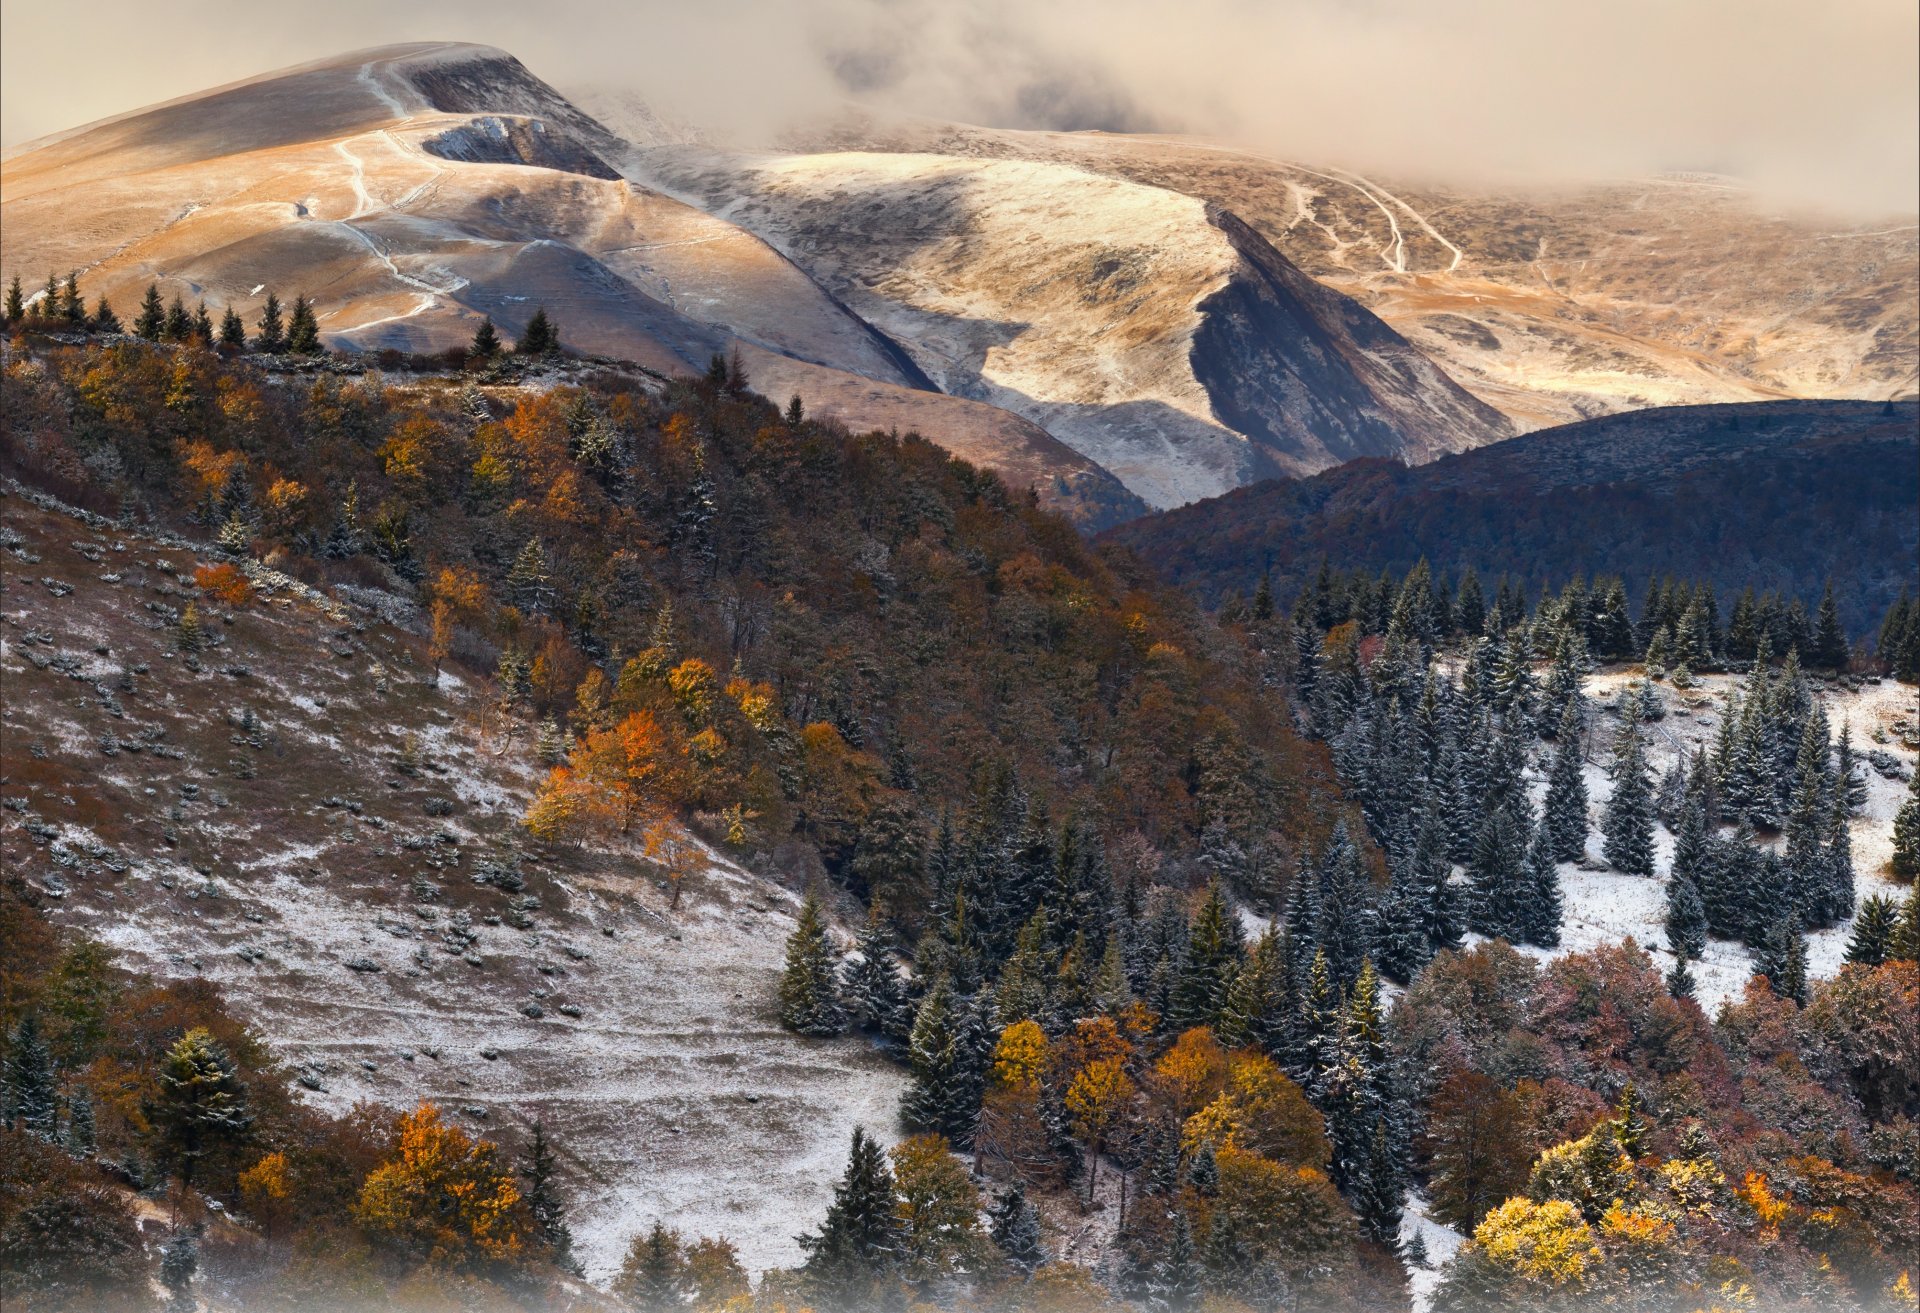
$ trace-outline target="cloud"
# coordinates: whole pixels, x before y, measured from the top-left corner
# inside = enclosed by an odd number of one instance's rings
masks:
[[[1000,126],[1193,131],[1296,158],[1444,178],[1586,179],[1682,168],[1734,173],[1787,203],[1870,213],[1913,213],[1920,184],[1920,12],[1909,0],[1853,0],[1822,7],[1795,0],[1611,0],[1605,5],[1538,4],[1538,0],[781,0],[717,0],[707,5],[506,0],[346,0],[281,7],[216,0],[96,0],[83,8],[6,0],[0,3],[0,132],[7,144],[288,63],[399,40],[466,39],[503,46],[562,89],[587,85],[633,90],[669,110],[730,133],[762,136],[851,100],[902,113]]]

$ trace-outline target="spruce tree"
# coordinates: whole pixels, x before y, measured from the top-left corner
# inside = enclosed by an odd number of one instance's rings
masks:
[[[989,1235],[1010,1265],[1029,1275],[1050,1260],[1044,1245],[1038,1212],[1026,1195],[1023,1186],[1017,1181],[1010,1189],[1002,1193],[989,1208]]]
[[[1217,1024],[1226,1003],[1229,988],[1244,959],[1244,935],[1237,916],[1228,905],[1221,883],[1217,878],[1209,884],[1206,898],[1192,924],[1185,959],[1174,989],[1170,1021],[1177,1029]]]
[[[1684,873],[1675,873],[1669,880],[1665,925],[1669,950],[1683,960],[1694,960],[1703,956],[1708,932],[1707,910],[1699,891],[1692,878]]]
[[[1580,861],[1584,856],[1588,830],[1588,802],[1580,742],[1581,735],[1576,708],[1570,704],[1561,720],[1544,803],[1544,816],[1554,858],[1559,861]]]
[[[1912,883],[1920,880],[1920,767],[1909,775],[1907,796],[1896,813],[1892,833],[1891,871],[1897,881]]]
[[[1775,995],[1805,1004],[1807,996],[1806,934],[1793,916],[1783,916],[1772,923],[1752,955],[1754,973],[1765,977]]]
[[[99,298],[89,325],[93,332],[101,334],[119,334],[123,332],[123,327],[107,298],[103,295]]]
[[[246,333],[243,320],[235,308],[229,305],[223,314],[218,335],[219,344],[237,351],[246,347]]]
[[[1526,903],[1531,895],[1531,879],[1526,868],[1524,834],[1510,807],[1499,807],[1482,828],[1469,869],[1472,887],[1468,926],[1488,938],[1503,938],[1515,943],[1524,941],[1527,915]]]
[[[1651,877],[1654,870],[1653,826],[1654,820],[1653,800],[1642,740],[1639,698],[1629,695],[1624,712],[1626,719],[1615,754],[1613,790],[1605,805],[1602,824],[1605,858],[1616,871]]]
[[[895,967],[896,944],[878,902],[871,909],[855,952],[845,966],[845,994],[856,1022],[864,1028],[892,1040],[905,1040],[914,1019],[905,988]]]
[[[1888,942],[1886,957],[1890,960],[1920,961],[1920,882],[1916,882],[1909,889]]]
[[[70,271],[63,284],[59,310],[60,315],[71,328],[84,329],[88,323],[84,300],[80,292],[77,272]]]
[[[1832,670],[1843,670],[1849,661],[1850,652],[1845,633],[1840,624],[1832,583],[1828,580],[1816,615],[1810,662],[1815,667]]]
[[[909,1037],[908,1060],[910,1083],[902,1102],[901,1118],[911,1128],[946,1135],[957,1147],[971,1144],[977,1118],[980,1091],[963,1002],[957,999],[945,977],[936,980],[922,1001]]]
[[[826,930],[823,912],[817,896],[810,890],[786,947],[786,965],[779,989],[781,1021],[787,1028],[810,1036],[830,1036],[842,1033],[846,1027],[846,1015],[840,999],[836,968],[837,957]]]
[[[167,310],[164,322],[163,335],[167,341],[175,343],[184,343],[192,339],[194,322],[186,310],[180,296],[176,295],[171,302]]]
[[[1199,1305],[1204,1294],[1201,1265],[1197,1259],[1190,1220],[1183,1208],[1176,1213],[1173,1227],[1163,1254],[1154,1268],[1151,1285],[1153,1304],[1169,1313],[1189,1313]]]
[[[194,339],[206,347],[214,345],[216,338],[215,329],[204,302],[202,300],[197,306],[193,319],[192,331]]]
[[[860,1128],[854,1130],[850,1158],[819,1231],[797,1237],[805,1256],[800,1279],[817,1307],[861,1313],[879,1306],[892,1291],[904,1254],[905,1236],[892,1175],[880,1146]]]
[[[290,312],[287,331],[287,349],[294,354],[311,355],[320,353],[322,349],[316,316],[311,303],[303,294],[298,294]]]
[[[1881,965],[1887,960],[1898,921],[1898,908],[1891,899],[1880,895],[1872,895],[1860,902],[1846,953],[1846,962],[1872,967]]]
[[[4,1064],[4,1087],[0,1092],[4,1097],[4,1124],[50,1141],[56,1137],[57,1099],[51,1054],[42,1036],[37,1014],[28,1011],[11,1038]]]
[[[675,1313],[686,1308],[688,1302],[683,1288],[685,1259],[678,1232],[670,1230],[656,1218],[645,1237],[635,1236],[615,1283],[615,1290],[634,1313]]]
[[[25,310],[24,292],[20,277],[16,271],[9,284],[5,296],[4,311],[7,322],[16,324],[24,318]]]
[[[490,317],[484,317],[472,341],[469,352],[470,356],[483,360],[492,359],[502,351],[502,345],[496,329]]]
[[[143,299],[141,309],[134,326],[137,335],[149,341],[159,341],[165,332],[166,324],[166,309],[157,285],[150,283]]]
[[[522,331],[515,348],[518,355],[537,356],[557,351],[559,347],[558,335],[544,308],[540,306]]]
[[[187,1188],[192,1189],[200,1161],[223,1143],[231,1143],[252,1126],[247,1092],[227,1051],[204,1028],[189,1029],[163,1056],[159,1074],[157,1098],[143,1109],[154,1129],[159,1154]]]
[[[1376,1121],[1364,1172],[1357,1184],[1354,1205],[1364,1231],[1371,1239],[1392,1251],[1398,1251],[1405,1193],[1404,1177],[1388,1140],[1385,1117]]]
[[[1536,830],[1525,859],[1526,893],[1522,932],[1526,942],[1545,948],[1557,947],[1560,942],[1563,904],[1559,875],[1553,851],[1552,837],[1544,820]]]
[[[167,1308],[170,1313],[191,1313],[197,1306],[191,1292],[191,1285],[199,1264],[199,1247],[193,1228],[182,1228],[161,1248],[160,1283],[168,1293]]]
[[[524,1198],[536,1229],[553,1263],[564,1271],[579,1273],[579,1265],[572,1252],[572,1234],[565,1215],[565,1205],[555,1182],[557,1163],[542,1120],[536,1117],[531,1125],[527,1148],[520,1167],[520,1174],[525,1182]]]
[[[266,354],[279,354],[287,348],[281,304],[274,292],[268,291],[258,322],[254,343],[256,350]]]
[[[1694,998],[1697,985],[1687,958],[1678,958],[1665,974],[1664,982],[1670,996],[1677,1000]]]

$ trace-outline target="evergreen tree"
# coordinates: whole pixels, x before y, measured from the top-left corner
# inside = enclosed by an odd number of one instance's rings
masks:
[[[160,1281],[168,1293],[167,1307],[171,1313],[189,1313],[197,1306],[191,1292],[192,1280],[198,1269],[199,1253],[197,1240],[193,1228],[182,1228],[161,1248]]]
[[[1664,982],[1670,996],[1677,1000],[1694,998],[1696,991],[1696,981],[1691,971],[1688,959],[1679,956],[1664,977]]]
[[[207,1030],[197,1027],[189,1030],[164,1055],[159,1074],[159,1097],[143,1110],[153,1126],[160,1155],[191,1190],[200,1161],[224,1142],[230,1142],[245,1134],[252,1124],[246,1090],[229,1055]]]
[[[542,1120],[536,1117],[531,1125],[529,1139],[519,1172],[526,1184],[523,1194],[537,1231],[555,1265],[563,1270],[579,1274],[579,1265],[572,1252],[572,1234],[565,1215],[565,1206],[556,1186],[557,1163]]]
[[[1807,946],[1804,932],[1796,919],[1790,916],[1784,916],[1773,922],[1752,956],[1754,973],[1766,977],[1773,992],[1780,997],[1804,1004],[1807,998]]]
[[[92,1156],[97,1148],[96,1127],[91,1099],[82,1091],[72,1096],[69,1102],[66,1146],[70,1154],[83,1160]]]
[[[836,955],[825,927],[823,912],[816,894],[809,891],[786,947],[786,964],[779,990],[782,1024],[800,1034],[826,1036],[841,1034],[846,1028],[846,1015],[840,999],[836,971]]]
[[[896,944],[879,903],[871,907],[866,925],[845,971],[845,993],[858,1025],[892,1040],[906,1039],[914,1019],[905,987],[895,967]]]
[[[1613,1120],[1614,1133],[1622,1150],[1630,1157],[1637,1159],[1646,1154],[1649,1127],[1644,1114],[1643,1104],[1634,1081],[1628,1080],[1617,1103]]]
[[[615,1283],[616,1290],[633,1313],[673,1313],[686,1307],[687,1301],[683,1287],[685,1259],[679,1236],[656,1218],[645,1237],[635,1237]]]
[[[1559,946],[1563,914],[1563,901],[1558,870],[1553,851],[1553,840],[1544,819],[1536,830],[1525,859],[1526,897],[1523,907],[1522,933],[1527,943],[1549,948]]]
[[[255,348],[264,354],[280,354],[287,347],[281,305],[275,293],[269,290],[258,321],[254,342]]]
[[[1588,802],[1580,743],[1581,735],[1576,708],[1570,704],[1562,717],[1544,803],[1544,816],[1549,835],[1552,854],[1559,861],[1579,861],[1584,855],[1589,826]]]
[[[246,347],[246,334],[243,321],[236,309],[230,305],[225,310],[222,318],[218,336],[219,344],[237,351]]]
[[[1846,815],[1856,814],[1865,803],[1867,794],[1865,775],[1852,739],[1850,723],[1843,723],[1841,734],[1835,746],[1834,759],[1834,784]]]
[[[469,355],[484,360],[495,358],[502,351],[502,345],[496,329],[490,317],[484,317],[471,343]]]
[[[192,333],[195,340],[205,346],[212,346],[215,341],[215,329],[204,302],[198,304],[193,318]]]
[[[1697,960],[1703,955],[1708,932],[1708,919],[1706,907],[1699,891],[1692,878],[1684,873],[1676,873],[1669,880],[1665,923],[1669,949],[1683,960]]]
[[[1178,1030],[1199,1025],[1216,1026],[1225,1006],[1230,985],[1244,960],[1244,935],[1237,916],[1227,904],[1221,882],[1216,878],[1209,885],[1206,897],[1192,925],[1185,958],[1173,994],[1170,1019]]]
[[[1153,1271],[1151,1286],[1153,1304],[1169,1313],[1189,1313],[1198,1306],[1204,1294],[1201,1265],[1197,1260],[1190,1219],[1184,1209],[1177,1212],[1165,1251]]]
[[[902,1103],[902,1120],[911,1128],[943,1134],[956,1146],[965,1147],[972,1142],[979,1107],[980,1079],[962,1002],[957,999],[945,977],[937,979],[922,1001],[909,1037],[908,1060],[910,1083]]]
[[[905,1243],[894,1181],[880,1146],[860,1128],[855,1128],[849,1162],[819,1231],[797,1237],[806,1258],[800,1270],[803,1284],[817,1307],[860,1313],[892,1302]]]
[[[317,321],[311,302],[302,294],[298,294],[291,310],[287,330],[287,349],[294,354],[309,355],[320,353],[322,349]]]
[[[1616,871],[1651,877],[1654,870],[1653,828],[1654,824],[1653,800],[1642,740],[1640,697],[1630,695],[1624,710],[1626,720],[1616,749],[1613,790],[1605,805],[1602,824],[1605,858]]]
[[[150,283],[142,302],[141,310],[135,322],[134,328],[137,335],[149,341],[159,341],[165,332],[166,324],[166,309],[157,285]]]
[[[550,614],[557,597],[543,547],[538,538],[529,538],[517,555],[506,580],[507,590],[517,608],[530,615]]]
[[[1017,1183],[1000,1195],[989,1209],[990,1236],[1008,1262],[1023,1273],[1030,1274],[1050,1260],[1043,1242],[1038,1212],[1026,1196],[1023,1185]]]
[[[1469,928],[1490,938],[1503,938],[1515,943],[1524,941],[1532,882],[1525,863],[1523,832],[1510,806],[1495,809],[1482,828],[1469,869],[1472,889],[1469,916]]]
[[[1391,1251],[1398,1250],[1405,1192],[1404,1178],[1388,1140],[1385,1117],[1376,1121],[1364,1172],[1357,1185],[1354,1205],[1364,1232],[1372,1239]]]
[[[163,334],[167,341],[175,343],[184,343],[192,339],[193,333],[192,319],[186,310],[180,296],[176,295],[168,307],[164,321]]]
[[[1447,857],[1444,824],[1430,806],[1423,817],[1413,857],[1414,883],[1419,894],[1423,929],[1433,951],[1452,951],[1460,948],[1463,923],[1461,901],[1452,882],[1452,866]]]
[[[1909,887],[1907,897],[1902,901],[1900,914],[1888,941],[1887,956],[1889,960],[1920,961],[1920,881]]]
[[[1896,813],[1892,833],[1892,846],[1891,871],[1896,880],[1912,883],[1920,879],[1920,768],[1909,775],[1907,796]]]
[[[123,332],[123,327],[107,298],[102,294],[97,303],[89,325],[93,332],[101,334],[119,334]]]
[[[28,1011],[11,1038],[1,1071],[4,1075],[4,1107],[0,1109],[5,1125],[51,1141],[56,1133],[57,1099],[51,1054],[42,1036],[37,1014]]]
[[[560,345],[557,333],[544,308],[540,306],[521,333],[515,349],[518,354],[529,356],[543,355],[557,351]]]
[[[1898,907],[1889,897],[1873,895],[1860,902],[1846,954],[1846,962],[1872,967],[1881,965],[1887,960],[1898,921]]]
[[[84,300],[80,292],[77,272],[70,271],[63,284],[59,309],[60,315],[71,328],[83,330],[88,322]]]
[[[24,318],[25,312],[24,290],[17,271],[9,283],[5,297],[4,312],[7,322],[16,324]]]
[[[1840,624],[1831,580],[1826,585],[1817,612],[1809,661],[1816,667],[1833,670],[1844,669],[1849,660],[1850,652],[1845,633]]]

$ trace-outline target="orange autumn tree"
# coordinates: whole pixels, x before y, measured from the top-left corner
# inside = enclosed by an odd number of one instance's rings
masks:
[[[511,1169],[491,1142],[473,1138],[443,1121],[437,1108],[425,1103],[399,1120],[397,1153],[368,1174],[354,1210],[355,1219],[367,1230],[435,1266],[457,1268],[514,1260],[526,1250],[529,1220]]]
[[[592,823],[611,824],[621,835],[629,832],[636,820],[662,811],[679,801],[683,770],[684,745],[676,732],[649,709],[633,712],[612,726],[591,729],[574,747],[566,764],[553,768],[530,807],[523,822],[534,836],[548,840],[565,837]]]

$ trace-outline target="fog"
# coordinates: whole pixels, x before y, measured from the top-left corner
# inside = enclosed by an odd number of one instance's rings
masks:
[[[0,138],[6,145],[285,65],[399,40],[461,39],[501,45],[562,90],[597,87],[633,90],[664,111],[736,139],[761,139],[854,102],[891,112],[998,126],[1193,132],[1304,160],[1455,180],[1586,180],[1665,170],[1704,170],[1741,176],[1777,203],[1867,215],[1912,214],[1920,202],[1920,7],[1907,0],[1848,0],[1822,7],[1795,0],[1614,0],[1604,5],[1554,5],[1532,0],[1074,0],[718,0],[706,5],[568,0],[316,0],[296,6],[207,0],[94,0],[84,6],[0,0]]]

